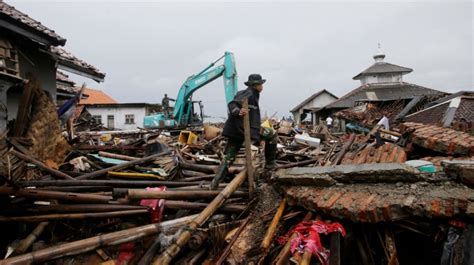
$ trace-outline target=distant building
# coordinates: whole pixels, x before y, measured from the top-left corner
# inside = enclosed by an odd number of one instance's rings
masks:
[[[84,90],[84,95],[79,104],[81,111],[87,111],[96,122],[103,125],[106,128],[112,130],[132,130],[143,126],[144,117],[149,114],[161,111],[161,105],[157,104],[139,103],[120,103],[104,92],[102,91],[88,88]]]
[[[380,105],[384,103],[386,104],[398,101],[402,106],[406,105],[415,98],[422,97],[426,100],[419,103],[425,103],[439,98],[447,94],[441,91],[409,83],[403,81],[403,75],[407,74],[413,71],[411,68],[395,65],[390,63],[384,62],[385,55],[380,51],[373,56],[375,63],[360,73],[353,77],[354,80],[360,80],[361,85],[338,99],[330,103],[317,111],[317,115],[324,117],[332,115],[338,111],[354,107],[358,105],[371,103]]]
[[[145,116],[154,113],[161,111],[161,105],[157,104],[139,103],[108,103],[103,104],[94,104],[84,105],[85,109],[89,112],[96,121],[103,124],[103,126],[111,130],[131,130],[136,129],[139,127],[143,127],[143,121]]]
[[[307,115],[310,115],[312,124],[316,124],[319,118],[316,114],[318,110],[334,101],[339,98],[325,89],[324,89],[312,95],[303,101],[295,107],[290,111],[293,115],[295,121],[297,125],[300,125],[302,121],[306,118]]]

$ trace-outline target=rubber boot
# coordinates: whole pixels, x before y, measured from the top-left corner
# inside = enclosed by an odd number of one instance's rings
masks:
[[[216,174],[211,183],[210,188],[211,190],[215,190],[218,188],[219,184],[223,178],[227,175],[228,171],[228,164],[227,162],[223,162],[219,167]]]
[[[275,168],[276,166],[277,145],[278,144],[272,144],[266,143],[265,146],[265,169],[271,170]]]

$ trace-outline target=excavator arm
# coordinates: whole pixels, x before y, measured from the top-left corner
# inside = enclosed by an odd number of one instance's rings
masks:
[[[232,100],[237,92],[237,75],[233,53],[226,51],[224,55],[197,74],[188,77],[180,89],[175,103],[173,115],[179,127],[188,124],[192,114],[192,95],[200,88],[208,84],[223,75],[226,100],[227,105]],[[216,66],[216,63],[222,59],[224,59],[224,64]]]

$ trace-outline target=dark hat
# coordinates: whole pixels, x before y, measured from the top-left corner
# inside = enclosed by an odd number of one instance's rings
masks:
[[[266,80],[261,78],[263,77],[259,74],[252,74],[248,76],[248,81],[244,83],[245,85],[250,86],[258,84],[262,84],[266,82]]]

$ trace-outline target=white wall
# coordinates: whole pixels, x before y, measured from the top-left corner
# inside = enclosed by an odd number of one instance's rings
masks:
[[[402,76],[401,74],[397,73],[393,74],[381,74],[366,76],[361,79],[361,83],[363,84],[372,83],[378,83],[397,82],[401,82],[403,81]]]
[[[90,106],[86,106],[87,111],[92,115],[100,115],[102,120],[102,124],[107,128],[107,115],[114,115],[114,125],[115,129],[126,130],[130,130],[135,129],[138,127],[143,127],[143,121],[146,114],[146,107],[130,107],[122,106],[113,108],[101,107]],[[125,124],[125,114],[134,114],[134,124]]]
[[[293,112],[293,115],[298,125],[299,125],[301,121],[300,118],[305,108],[306,109],[321,108],[331,103],[336,100],[335,98],[327,93],[324,92],[313,99],[309,102],[307,103],[298,110],[298,112]],[[313,123],[317,123],[316,117],[313,117]]]

